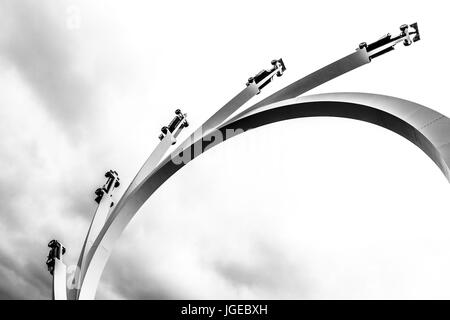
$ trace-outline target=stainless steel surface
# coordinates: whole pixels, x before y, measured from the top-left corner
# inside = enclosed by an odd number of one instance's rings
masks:
[[[450,120],[446,117],[431,109],[409,101],[387,96],[361,93],[333,93],[288,99],[269,105],[265,105],[255,108],[238,118],[219,126],[217,130],[223,133],[228,129],[241,129],[245,131],[275,122],[296,118],[322,116],[328,116],[350,118],[368,122],[384,127],[397,133],[414,143],[421,149],[436,163],[443,173],[449,180],[450,148]],[[178,149],[159,163],[153,172],[144,179],[128,196],[120,210],[113,212],[105,224],[87,257],[88,265],[84,281],[89,287],[83,287],[79,299],[94,299],[95,291],[105,265],[115,242],[134,215],[150,196],[168,179],[187,163],[175,164],[172,158],[177,158],[180,150]],[[190,153],[193,159],[200,154],[211,147],[211,136],[215,132],[211,132],[183,147],[182,151]]]
[[[213,130],[250,99],[260,92],[261,89],[270,82],[275,75],[281,76],[285,68],[281,60],[277,60],[270,71],[265,71],[260,81],[253,81],[247,84],[247,87],[216,112],[201,126],[189,137],[183,142],[179,148],[189,144],[191,140],[200,135],[205,134]],[[110,252],[109,246],[105,244],[98,246],[94,244],[91,248],[90,252],[88,256],[84,255],[82,271],[80,276],[82,289],[79,292],[79,299],[93,299],[105,264],[109,256]],[[116,206],[111,212],[109,218],[116,219],[118,216],[118,221],[124,218],[125,227],[129,220],[121,214],[117,214],[122,211],[122,207],[128,202],[129,196],[134,190],[141,183],[143,179],[147,178],[171,146],[174,138],[170,131],[166,131],[168,132],[140,170]],[[95,254],[104,256],[98,262],[92,265],[87,257]],[[111,233],[119,237],[121,232],[117,233],[113,229]],[[140,206],[136,208],[136,212]]]
[[[270,123],[293,118],[315,116],[332,116],[354,118],[383,126],[400,134],[416,144],[430,156],[448,177],[448,166],[442,159],[435,145],[422,134],[413,119],[408,122],[396,108],[409,110],[417,107],[417,113],[411,113],[411,117],[418,117],[417,121],[425,121],[423,129],[432,130],[435,122],[439,125],[444,117],[432,115],[433,111],[408,101],[387,97],[363,94],[335,94],[318,96],[317,100],[311,97],[304,101],[295,99],[300,95],[322,84],[371,61],[370,59],[392,50],[394,45],[402,41],[408,46],[411,42],[408,26],[401,26],[401,36],[393,38],[389,35],[370,45],[362,45],[353,53],[301,79],[282,89],[227,121],[230,116],[252,97],[260,92],[261,88],[271,81],[274,75],[281,75],[285,69],[281,59],[272,63],[274,67],[270,70],[264,70],[256,75],[257,80],[248,81],[246,88],[212,116],[165,159],[161,161],[153,161],[151,166],[144,166],[111,213],[86,257],[86,268],[82,277],[83,281],[79,299],[93,299],[103,270],[115,242],[137,211],[158,187],[186,163],[179,155],[188,153],[191,160],[211,147],[223,141],[212,139],[219,131],[226,140],[226,129],[240,129],[247,130]],[[413,24],[416,36],[413,41],[419,40],[417,24]],[[388,110],[384,110],[382,106],[388,106]],[[424,112],[423,118],[419,113]]]
[[[279,101],[296,97],[313,89],[333,79],[346,73],[370,62],[370,59],[365,47],[353,53],[346,56],[312,73],[296,81],[266,98],[232,118],[232,120],[240,118],[243,115],[262,106],[274,103]]]
[[[370,62],[375,57],[379,56],[392,50],[397,43],[404,41],[415,42],[421,39],[420,38],[417,23],[414,23],[409,26],[405,25],[400,26],[401,34],[393,38],[388,34],[383,38],[370,44],[362,43],[356,51],[300,79],[257,103],[231,119],[231,121],[238,118],[247,113],[264,105],[268,105],[280,101],[296,97],[305,93],[331,80]],[[415,35],[412,41],[410,35]],[[414,31],[409,31],[411,27]]]
[[[172,145],[173,139],[172,135],[169,131],[144,164],[132,182],[110,214],[108,220],[124,221],[118,225],[124,226],[122,230],[114,229],[109,232],[114,239],[118,238],[123,230],[130,220],[127,213],[122,213],[123,206],[129,205],[129,197],[134,191],[152,172]],[[105,242],[99,246],[94,243],[87,255],[84,253],[82,272],[80,278],[81,288],[78,295],[78,299],[94,299],[101,274],[109,256],[112,244]],[[246,102],[253,97],[259,92],[259,84],[252,82],[243,90],[214,114],[188,138],[183,142],[177,150],[181,149],[185,146],[189,145],[191,140],[214,129]],[[142,204],[136,202],[131,211],[138,210]],[[99,258],[93,265],[89,257],[94,255]],[[276,73],[278,68],[271,72]],[[106,222],[103,228],[106,228]]]
[[[55,262],[55,269],[53,277],[53,282],[52,284],[53,288],[53,292],[52,296],[53,300],[67,300],[66,281],[66,276],[67,270],[66,266],[61,260],[57,259]]]
[[[48,258],[46,263],[49,271],[52,276],[52,300],[67,300],[66,281],[66,266],[62,260],[66,250],[64,246],[60,242],[56,240],[49,241],[48,247],[51,248],[49,252]]]

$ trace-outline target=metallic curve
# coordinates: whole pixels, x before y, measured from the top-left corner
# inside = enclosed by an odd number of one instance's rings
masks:
[[[130,194],[121,209],[113,212],[106,222],[87,257],[88,267],[78,299],[93,299],[102,273],[111,252],[114,244],[130,221],[144,203],[161,185],[186,164],[186,154],[190,155],[191,160],[229,137],[224,133],[228,130],[236,130],[235,135],[245,131],[275,122],[296,118],[322,116],[349,118],[376,124],[397,133],[412,142],[425,152],[436,164],[450,182],[450,119],[435,111],[419,104],[402,99],[381,95],[362,93],[330,93],[292,98],[280,101],[267,105],[261,105],[243,112],[238,116],[219,126],[216,131],[209,132],[188,144],[184,144],[165,158],[150,175],[145,178]],[[223,134],[224,140],[213,140],[219,130]]]

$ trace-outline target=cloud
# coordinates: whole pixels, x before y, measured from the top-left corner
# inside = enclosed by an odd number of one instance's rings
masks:
[[[80,35],[66,28],[66,4],[62,2],[43,2],[38,5],[33,1],[12,1],[0,3],[0,23],[2,30],[0,37],[0,84],[2,91],[0,98],[0,166],[0,238],[5,247],[0,247],[0,298],[11,299],[48,299],[51,294],[51,278],[45,266],[45,260],[48,253],[47,242],[53,238],[59,239],[69,249],[64,260],[69,264],[75,262],[94,209],[93,192],[98,185],[103,183],[103,174],[109,167],[106,152],[112,143],[110,131],[105,131],[95,115],[102,112],[102,105],[98,103],[98,94],[104,86],[101,81],[105,74],[97,74],[89,68],[95,58],[89,59],[86,55],[86,44],[78,42]],[[115,64],[104,60],[99,65],[109,71],[107,77],[110,84],[120,78]],[[118,292],[110,292],[109,297],[121,297]],[[97,51],[91,53],[93,57],[101,53]],[[106,289],[115,287],[106,283]],[[19,246],[20,252],[14,251]]]
[[[48,253],[47,242],[54,236],[71,243],[71,239],[78,245],[66,232],[68,226],[75,224],[74,230],[85,226],[79,222],[80,218],[89,214],[89,198],[80,193],[83,187],[87,194],[89,189],[89,179],[85,179],[78,184],[74,184],[72,171],[87,164],[78,158],[82,147],[75,148],[72,142],[74,129],[61,130],[62,120],[49,111],[56,106],[49,104],[49,100],[41,99],[39,91],[47,85],[39,87],[37,78],[31,82],[24,75],[27,71],[24,65],[21,70],[9,58],[1,60],[0,66],[2,70],[0,81],[2,92],[0,96],[0,150],[0,164],[2,168],[0,175],[0,233],[2,246],[0,248],[0,287],[4,298],[29,299],[49,299],[51,292],[51,278],[46,270],[45,259]],[[18,31],[6,29],[10,34]],[[15,10],[19,10],[20,5],[16,5]],[[66,119],[68,126],[71,120]],[[5,51],[1,51],[3,59]]]
[[[103,281],[108,284],[112,292],[119,294],[124,299],[135,299],[139,300],[152,299],[156,300],[173,299],[181,298],[181,296],[174,290],[168,287],[164,278],[159,278],[155,275],[151,273],[151,267],[150,269],[144,265],[138,266],[127,263],[131,259],[133,255],[128,253],[120,253],[112,257],[108,267],[105,271],[105,275]],[[156,263],[147,259],[146,259],[145,263]],[[102,294],[100,291],[97,298],[102,299]]]
[[[386,274],[385,291],[389,291],[390,279],[408,279],[407,283],[417,283],[410,266],[427,271],[443,283],[450,283],[450,279],[438,279],[442,273],[435,272],[421,260],[431,260],[445,251],[441,246],[431,251],[423,243],[436,236],[435,243],[448,244],[445,218],[431,219],[433,213],[446,211],[439,200],[446,199],[447,189],[423,195],[409,173],[414,171],[422,185],[439,185],[432,171],[425,171],[429,160],[423,161],[407,145],[377,131],[364,131],[354,123],[342,126],[328,122],[303,121],[275,125],[235,138],[191,163],[159,189],[133,220],[116,246],[101,281],[97,297],[106,299],[265,298],[354,297],[365,290],[381,281],[372,274]],[[192,119],[193,127],[219,106],[215,103],[244,85],[248,69],[290,47],[292,69],[316,58],[291,40],[299,29],[284,24],[285,33],[272,26],[298,20],[294,9],[290,20],[283,16],[250,39],[244,31],[255,8],[250,5],[236,16],[234,6],[227,3],[214,15],[185,15],[191,4],[180,10],[173,10],[172,4],[142,5],[125,3],[103,6],[90,1],[76,2],[83,11],[83,27],[79,30],[67,29],[67,1],[2,1],[0,5],[0,175],[0,299],[49,299],[51,295],[51,278],[46,269],[47,241],[58,238],[68,249],[64,262],[75,263],[95,207],[92,191],[104,182],[103,172],[115,168],[121,175],[122,185],[116,196],[120,194],[157,142],[157,131],[171,116],[173,103],[184,102]],[[398,160],[396,170],[387,171],[391,182],[388,186],[379,173],[397,160],[376,155],[377,151]],[[273,5],[261,6],[261,16],[273,15]],[[394,206],[399,195],[407,203],[413,198],[423,202]],[[370,77],[358,83],[371,87],[376,81]],[[377,199],[388,197],[391,213]],[[389,141],[380,150],[374,146],[376,141]],[[368,161],[376,162],[377,170],[367,170]],[[405,240],[404,229],[408,229],[408,246],[395,237]],[[388,263],[373,261],[375,254],[383,257]],[[267,44],[266,38],[277,39],[275,47]],[[395,260],[401,254],[408,268]],[[227,16],[236,17],[230,30]],[[349,165],[349,154],[359,159]],[[419,218],[427,211],[427,224]],[[417,83],[404,83],[408,90]],[[423,259],[416,260],[420,247]],[[366,138],[374,136],[369,147]],[[299,75],[294,70],[291,81]],[[349,171],[361,173],[350,177]],[[385,86],[394,84],[385,79]],[[414,221],[406,228],[405,221]],[[418,227],[426,226],[432,233]],[[407,186],[396,180],[408,181]]]
[[[61,3],[52,3],[42,2],[38,5],[33,1],[11,1],[2,3],[1,8],[2,31],[3,35],[0,45],[0,55],[14,65],[18,72],[28,83],[42,102],[48,113],[65,129],[61,132],[69,132],[73,134],[79,134],[82,130],[83,121],[98,111],[95,107],[95,86],[78,63],[77,57],[80,53],[80,48],[78,44],[76,34],[66,27],[66,6]]]
[[[21,253],[17,252],[17,249],[10,252],[3,247],[0,256],[0,275],[2,280],[0,284],[0,299],[48,299],[48,292],[51,292],[51,279],[43,271],[44,267],[38,253],[42,253],[42,245],[40,249],[37,243],[29,252],[27,249],[31,249],[28,238],[26,241],[21,241],[28,247]],[[26,255],[27,259],[23,258],[22,254]],[[15,243],[19,245],[20,241]]]
[[[299,261],[291,261],[288,255],[284,253],[282,248],[277,248],[263,239],[259,239],[254,242],[253,249],[252,260],[246,263],[239,259],[219,259],[213,264],[219,275],[238,288],[244,287],[248,291],[252,291],[258,296],[263,297],[268,291],[272,293],[266,297],[274,297],[281,293],[281,296],[285,297],[289,296],[289,292],[294,292],[293,298],[307,297],[307,284],[305,271],[304,269],[302,275],[299,280]],[[290,286],[298,286],[295,290]]]

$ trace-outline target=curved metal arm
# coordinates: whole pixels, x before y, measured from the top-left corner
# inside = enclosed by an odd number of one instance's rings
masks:
[[[389,34],[377,41],[368,45],[364,42],[360,44],[358,49],[354,52],[304,77],[278,91],[245,110],[229,120],[231,122],[256,109],[264,105],[268,105],[282,100],[294,98],[307,92],[323,84],[348,72],[358,68],[370,62],[375,57],[393,50],[394,46],[399,42],[404,41],[408,41],[410,35],[415,33],[414,42],[420,39],[417,23],[409,25],[415,30],[410,32],[406,24],[400,27],[401,33],[398,37],[392,38]]]
[[[215,113],[189,137],[181,144],[181,148],[188,143],[194,137],[210,131],[215,128],[227,119],[232,114],[250,99],[260,92],[261,89],[271,82],[274,76],[281,76],[286,69],[282,59],[272,60],[272,68],[269,70],[264,70],[259,73],[247,83],[247,87]],[[161,141],[139,171],[125,192],[115,208],[114,207],[109,215],[115,218],[130,195],[139,184],[149,175],[169,149],[176,141],[175,138],[179,133],[181,129],[188,126],[185,115],[177,108],[176,116],[168,126],[162,128],[162,134],[158,137]],[[84,275],[89,264],[89,261],[85,262],[87,255],[90,250],[98,251],[98,248],[92,245],[89,235],[99,235],[89,230],[79,261],[80,271],[79,281],[84,288],[81,292],[89,292],[89,297],[93,299],[98,281],[91,285],[84,279]],[[82,293],[81,298],[86,295]]]
[[[192,159],[199,154],[194,153],[193,145],[199,147],[202,153],[206,142],[202,138],[210,138],[214,130],[221,130],[227,126],[233,124],[262,107],[296,97],[330,80],[367,63],[376,55],[389,51],[384,48],[380,51],[368,50],[367,46],[360,46],[357,51],[305,77],[284,88],[239,114],[224,124],[225,120],[254,95],[259,93],[259,90],[272,80],[274,74],[281,75],[285,68],[281,60],[275,62],[271,70],[264,70],[247,83],[247,87],[240,93],[212,116],[177,148],[169,158],[176,158],[178,154],[188,151],[192,153]],[[149,193],[146,186],[155,183],[155,176],[147,170],[140,170],[141,183],[135,179],[133,188],[129,188],[112,212],[86,258],[88,266],[82,280],[82,287],[79,299],[93,299],[101,274],[112,249],[113,244],[134,215],[154,190]],[[165,166],[168,162],[166,157],[154,171],[163,170],[162,172],[170,170],[170,166]],[[386,38],[382,44],[373,45],[374,49],[389,44]],[[409,40],[409,33],[401,36],[403,41],[407,41],[406,36]],[[398,43],[396,38],[391,47]],[[418,32],[417,25],[415,25],[417,36]],[[274,121],[278,121],[275,114]]]
[[[357,93],[335,93],[290,99],[267,106],[263,106],[240,118],[222,125],[217,129],[224,134],[228,130],[244,129],[244,131],[236,130],[236,134],[261,126],[279,121],[302,117],[325,116],[343,117],[361,120],[385,127],[401,135],[414,143],[426,153],[439,167],[449,180],[450,152],[450,120],[437,112],[418,104],[405,100],[386,96]],[[122,207],[121,211],[110,217],[95,242],[93,248],[87,258],[89,265],[85,275],[84,282],[79,299],[93,299],[102,272],[115,242],[131,219],[150,196],[168,179],[187,163],[175,164],[172,158],[180,157],[180,153],[174,153],[163,160],[153,172],[136,187]],[[192,159],[218,143],[209,138],[215,133],[210,133],[193,142],[181,151],[192,155]],[[201,149],[199,153],[193,151]]]

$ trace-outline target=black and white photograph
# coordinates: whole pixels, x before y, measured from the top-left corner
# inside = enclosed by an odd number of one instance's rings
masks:
[[[450,65],[448,1],[229,1],[19,0],[0,0],[0,300],[165,300],[178,301],[170,314],[179,319],[190,317],[225,319],[230,316],[269,318],[273,301],[338,300],[450,300],[450,210],[446,202],[450,194],[450,104],[448,100]]]

